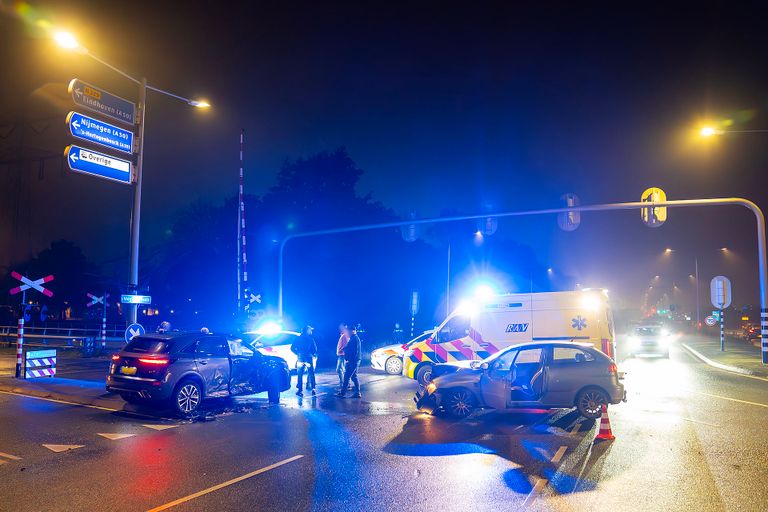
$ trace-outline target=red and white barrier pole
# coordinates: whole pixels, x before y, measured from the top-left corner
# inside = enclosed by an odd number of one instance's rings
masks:
[[[102,352],[105,352],[106,348],[106,317],[103,317],[101,332],[101,348]]]
[[[16,365],[15,378],[23,378],[23,352],[24,330],[24,320],[23,316],[18,319],[17,340]]]

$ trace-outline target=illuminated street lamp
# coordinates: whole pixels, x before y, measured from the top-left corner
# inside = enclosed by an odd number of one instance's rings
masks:
[[[136,164],[136,181],[134,189],[133,202],[131,218],[131,239],[129,285],[129,292],[135,293],[138,289],[139,242],[140,230],[142,181],[143,171],[144,136],[146,101],[146,94],[148,89],[182,101],[195,108],[207,108],[211,106],[207,101],[190,99],[155,87],[147,84],[147,78],[137,79],[93,54],[86,48],[79,43],[73,34],[63,31],[57,31],[52,34],[54,41],[62,48],[86,55],[138,85],[139,89],[138,120],[139,118],[138,148]],[[132,304],[129,308],[129,315],[131,323],[135,323],[137,318],[137,306]]]

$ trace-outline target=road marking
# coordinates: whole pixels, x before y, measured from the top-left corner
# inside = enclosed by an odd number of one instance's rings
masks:
[[[540,492],[543,487],[548,483],[548,480],[544,478],[538,478],[534,486],[522,504],[523,508],[529,506],[535,499]]]
[[[706,393],[700,392],[698,393],[702,395],[725,400],[732,401],[745,404],[761,407],[768,408],[768,404],[759,403],[732,398],[719,395],[717,395]]]
[[[254,471],[214,486],[189,495],[151,509],[147,512],[156,512],[168,509],[175,506],[231,485],[266,472],[304,457],[304,455],[297,455],[265,467]]]
[[[9,454],[2,452],[0,452],[0,457],[9,458],[7,459],[14,460],[21,460],[21,458],[20,457]]]
[[[98,433],[97,435],[101,436],[110,440],[118,440],[126,438],[135,436],[135,434],[113,433]]]
[[[552,456],[551,462],[555,463],[555,464],[559,463],[565,453],[567,449],[567,446],[561,446],[557,451],[553,457]]]
[[[178,425],[159,425],[143,424],[142,426],[159,431],[178,427]]]
[[[84,447],[84,445],[70,445],[48,444],[43,444],[42,446],[48,449],[57,453],[71,450]]]
[[[548,484],[548,479],[539,477],[537,480],[529,494],[527,496],[522,505],[523,507],[527,507],[534,502],[536,498],[544,487]],[[567,446],[564,445],[559,447],[559,448],[550,460],[554,464],[558,464],[561,460],[567,450]]]
[[[112,412],[119,412],[119,409],[109,408],[107,407],[76,403],[63,400],[42,397],[20,393],[14,392],[4,391],[0,390],[0,394],[12,395],[57,403],[101,410]]]
[[[570,431],[571,434],[577,433],[580,430],[581,424],[580,422],[577,422],[572,428]]]

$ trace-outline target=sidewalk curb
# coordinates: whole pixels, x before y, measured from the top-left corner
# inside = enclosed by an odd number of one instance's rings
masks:
[[[751,376],[761,376],[761,375],[753,371],[744,368],[728,365],[711,360],[691,347],[684,343],[679,344],[696,357],[708,365],[725,371]]]
[[[67,402],[79,405],[102,408],[112,410],[118,410],[112,400],[100,398],[86,398],[81,396],[44,389],[32,388],[21,386],[1,380],[0,381],[0,391],[11,394],[22,396],[30,396],[38,398]]]

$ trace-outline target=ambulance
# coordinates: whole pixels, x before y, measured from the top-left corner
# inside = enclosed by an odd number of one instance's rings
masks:
[[[548,341],[569,341],[592,344],[598,350],[615,359],[615,339],[614,326],[607,291],[600,289],[586,289],[573,291],[493,295],[486,298],[464,302],[436,328],[431,336],[408,347],[403,359],[403,375],[425,385],[430,382],[433,364],[480,360],[508,347],[525,342]]]

